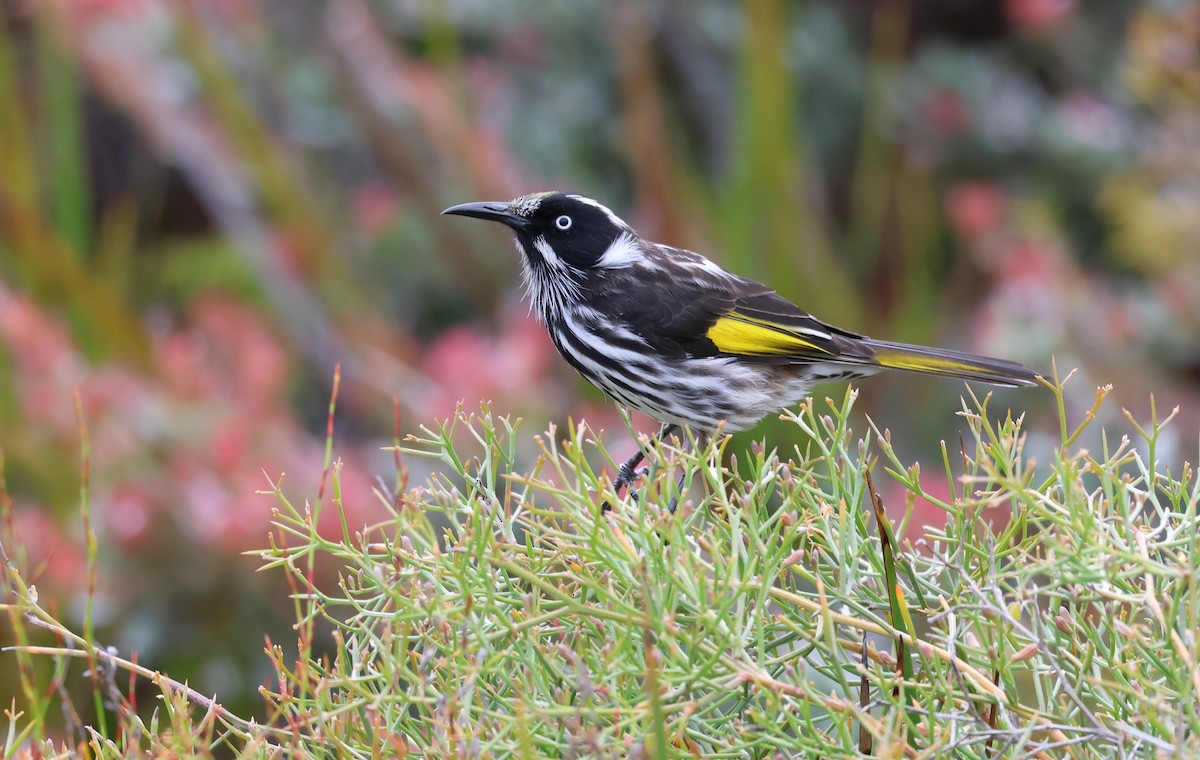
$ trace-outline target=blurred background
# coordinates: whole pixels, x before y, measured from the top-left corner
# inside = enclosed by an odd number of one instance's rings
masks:
[[[584,417],[619,457],[632,452],[632,436],[613,408],[560,361],[520,297],[518,256],[501,228],[437,215],[450,204],[563,188],[597,197],[653,239],[702,251],[734,271],[769,282],[821,318],[877,337],[953,347],[1080,373],[1073,386],[1074,420],[1092,404],[1096,384],[1115,384],[1109,418],[1180,407],[1180,420],[1158,452],[1169,461],[1195,460],[1200,400],[1200,2],[1103,0],[744,0],[329,0],[5,0],[0,35],[0,436],[4,546],[61,616],[78,621],[86,591],[86,552],[80,518],[80,405],[90,441],[89,499],[101,549],[96,597],[99,638],[248,714],[267,670],[263,636],[290,647],[293,609],[280,575],[254,573],[257,561],[241,553],[267,544],[274,478],[297,504],[317,499],[333,365],[344,368],[335,443],[351,527],[383,514],[370,489],[395,477],[390,445],[396,418],[405,433],[490,399],[494,412],[524,418],[522,445],[534,461],[533,432]],[[961,383],[899,376],[863,381],[859,410],[890,431],[903,454],[940,470],[939,440],[957,450]],[[998,393],[992,409],[1029,414],[1031,455],[1058,440],[1049,392]],[[747,436],[787,447],[789,430],[771,421]],[[12,663],[0,659],[0,693],[14,693]],[[429,465],[410,460],[417,483]]]

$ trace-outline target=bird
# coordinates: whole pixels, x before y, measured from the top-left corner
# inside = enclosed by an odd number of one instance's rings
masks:
[[[875,339],[822,322],[765,284],[731,273],[700,253],[648,240],[601,202],[577,193],[550,191],[524,195],[509,201],[464,203],[447,208],[441,213],[500,222],[514,232],[528,300],[562,358],[612,400],[662,423],[656,441],[689,427],[700,441],[720,429],[737,433],[807,397],[814,384],[862,377],[890,369],[976,381],[1007,387],[1035,386],[1039,374],[1019,363],[962,352]],[[618,467],[613,487],[618,496],[640,476],[645,450],[639,449]],[[673,513],[677,502],[673,496],[667,509]]]

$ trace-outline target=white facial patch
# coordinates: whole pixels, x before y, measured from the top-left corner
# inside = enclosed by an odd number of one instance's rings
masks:
[[[564,312],[570,303],[577,302],[579,285],[567,266],[544,237],[533,239],[534,252],[525,252],[519,239],[516,246],[522,251],[522,268],[524,281],[531,308],[544,323],[549,323],[555,315]]]
[[[604,213],[615,226],[628,229],[629,225],[608,208],[600,203],[590,198],[578,195],[569,195],[568,197],[581,203],[595,207]]]
[[[626,232],[618,236],[609,246],[597,262],[597,266],[601,268],[625,268],[643,259],[642,253],[638,247],[632,234]]]
[[[547,265],[556,268],[562,268],[563,263],[544,236],[539,236],[533,240],[535,248]]]

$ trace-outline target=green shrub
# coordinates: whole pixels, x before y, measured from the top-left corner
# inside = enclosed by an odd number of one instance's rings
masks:
[[[341,537],[321,536],[314,528],[320,509],[339,509],[337,465],[331,468],[333,497],[327,505],[295,506],[279,488],[278,534],[262,556],[266,568],[292,577],[300,654],[294,661],[278,646],[268,647],[279,681],[264,688],[266,724],[238,718],[152,673],[164,696],[150,717],[139,716],[113,678],[93,678],[117,730],[96,724],[72,738],[101,757],[171,750],[203,755],[220,744],[251,757],[295,750],[325,756],[715,757],[952,755],[959,757],[1199,755],[1200,568],[1197,486],[1191,464],[1174,474],[1159,467],[1156,448],[1168,416],[1092,453],[1077,446],[1096,409],[1074,430],[1058,387],[1062,441],[1049,462],[1027,460],[1018,419],[989,413],[987,398],[963,405],[970,432],[960,452],[943,447],[948,500],[927,493],[919,469],[898,461],[884,433],[852,433],[853,390],[840,402],[810,402],[788,417],[810,440],[805,451],[727,451],[725,440],[694,453],[689,446],[659,445],[639,499],[617,500],[595,462],[612,462],[586,424],[534,438],[543,453],[531,471],[517,471],[518,425],[488,412],[460,415],[405,442],[397,457],[432,456],[442,469],[427,484],[378,495],[390,505],[390,520],[372,527],[343,524]],[[40,721],[67,671],[67,654],[87,658],[98,675],[136,666],[67,631],[43,609],[9,562],[11,617],[25,646],[15,649],[27,680],[10,725],[6,756],[35,741],[48,754],[66,754],[67,744],[49,745]],[[941,507],[947,520],[915,544],[899,544],[870,478]],[[684,473],[684,503],[674,517],[662,510],[679,472]],[[57,646],[34,647],[35,628],[50,628],[60,638]],[[313,649],[327,626],[335,644],[327,657]]]

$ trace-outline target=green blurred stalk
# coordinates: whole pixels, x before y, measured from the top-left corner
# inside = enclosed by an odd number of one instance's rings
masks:
[[[77,66],[71,56],[66,53],[47,13],[35,14],[37,37],[38,61],[42,100],[45,111],[42,123],[46,140],[50,181],[46,188],[54,226],[64,237],[77,256],[85,258],[90,244],[90,181],[88,177],[83,115],[81,105],[82,96]]]
[[[0,172],[0,189],[15,205],[33,205],[37,203],[38,189],[37,167],[34,160],[34,150],[29,135],[29,118],[20,89],[20,75],[17,64],[17,54],[6,24],[0,24],[0,160],[4,161],[4,172]],[[23,259],[14,256],[19,266]]]
[[[105,281],[96,277],[87,255],[90,240],[90,189],[86,171],[80,91],[77,72],[49,28],[55,20],[48,13],[36,15],[39,75],[35,83],[40,91],[28,92],[13,38],[6,27],[0,27],[0,185],[0,237],[7,255],[0,261],[14,285],[44,303],[56,303],[69,315],[74,336],[87,354],[92,357],[122,354],[141,364],[148,356],[146,341],[136,317]],[[43,104],[43,112],[30,105],[35,102]],[[38,158],[46,155],[45,170]]]
[[[734,177],[718,206],[724,218],[721,230],[730,265],[738,272],[762,279],[829,321],[853,324],[860,307],[845,271],[836,263],[824,229],[810,209],[806,196],[808,168],[797,130],[798,87],[787,66],[787,18],[789,5],[781,0],[745,0],[746,33],[743,42],[740,81],[740,98],[733,159]]]
[[[319,207],[311,178],[301,176],[293,169],[294,159],[283,146],[285,141],[263,122],[246,96],[238,76],[216,47],[196,3],[181,3],[174,14],[182,58],[190,64],[204,92],[205,104],[216,121],[223,127],[238,158],[246,164],[269,221],[286,237],[298,269],[306,281],[326,292],[342,282],[333,263],[337,244],[326,215]]]
[[[651,201],[657,213],[657,224],[652,235],[669,244],[702,249],[707,240],[705,234],[713,210],[698,206],[697,199],[703,196],[703,183],[680,148],[684,139],[669,118],[652,35],[653,23],[646,5],[632,0],[623,0],[612,5],[610,32],[617,69],[621,111],[622,141],[635,190],[635,197]]]
[[[890,224],[903,224],[903,220],[889,219],[896,198],[895,169],[899,147],[885,136],[879,125],[887,118],[887,102],[889,90],[903,61],[907,32],[907,12],[905,3],[889,0],[878,5],[873,18],[868,80],[852,187],[850,224],[848,245],[851,264],[857,275],[864,277],[875,268],[884,254],[883,245],[892,238],[888,233]]]
[[[0,174],[0,185],[15,204],[32,205],[37,202],[39,193],[37,168],[34,159],[34,152],[27,122],[27,112],[22,96],[16,53],[6,25],[0,24],[0,161],[5,169]]]
[[[899,340],[923,341],[933,338],[943,301],[939,293],[936,269],[939,246],[939,230],[938,197],[930,176],[926,171],[902,159],[897,164],[895,183],[894,215],[899,228],[898,240],[904,255],[902,265],[898,309],[889,324],[893,325],[890,337]]]
[[[447,4],[441,0],[423,0],[420,7],[425,29],[429,57],[443,70],[454,74],[456,81],[464,81],[463,64],[457,31],[449,14]]]
[[[0,158],[5,170],[0,175],[0,187],[10,184],[28,191],[36,175],[31,165],[28,137],[17,98],[17,75],[14,57],[6,25],[0,23]],[[12,356],[0,346],[0,431],[14,430],[20,410],[16,392]],[[0,262],[13,262],[22,270],[22,260],[5,240],[0,240]],[[0,446],[6,446],[7,442],[0,433]],[[0,277],[7,273],[0,267]]]

